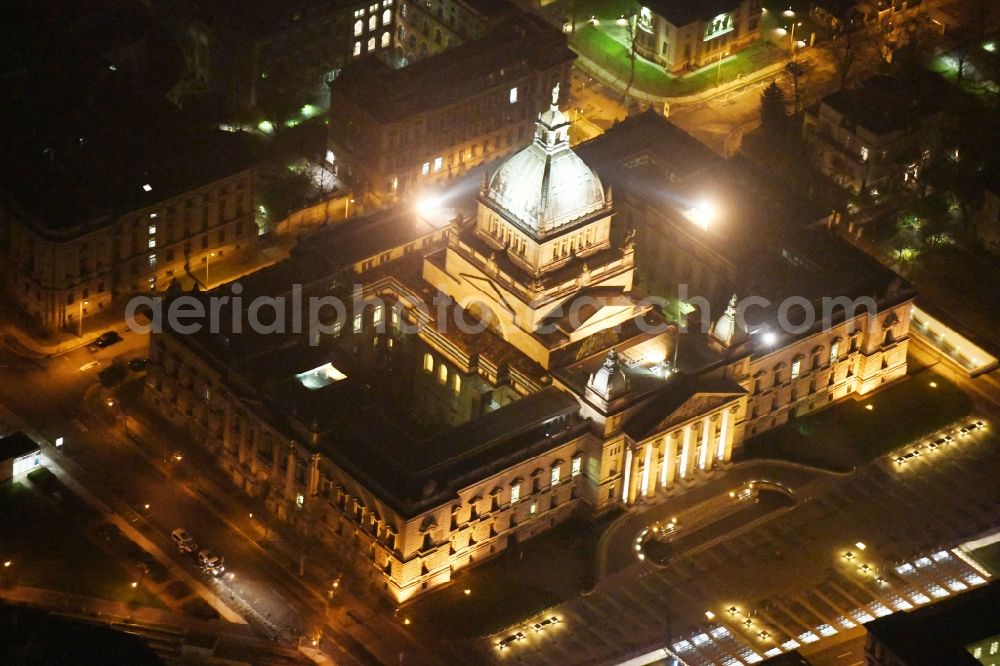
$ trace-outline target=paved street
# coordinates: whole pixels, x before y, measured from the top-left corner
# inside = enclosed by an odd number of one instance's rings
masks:
[[[171,442],[134,438],[141,425],[135,414],[127,417],[132,438],[125,439],[120,414],[100,400],[96,374],[108,364],[146,355],[146,337],[126,332],[124,341],[94,354],[82,348],[50,359],[24,359],[5,349],[0,364],[0,402],[51,441],[64,436],[64,458],[85,470],[87,487],[113,507],[120,500],[122,510],[138,515],[137,529],[211,587],[227,603],[250,621],[260,633],[295,645],[301,635],[307,640],[323,632],[321,647],[341,664],[398,662],[402,652],[406,663],[422,663],[424,651],[386,618],[377,616],[344,592],[339,592],[326,623],[326,599],[296,579],[297,562],[276,562],[274,554],[261,548],[255,541],[262,535],[259,524],[230,507],[211,502],[207,479],[196,469],[188,468],[189,460],[163,460],[174,447]],[[228,572],[221,580],[200,575],[192,560],[176,552],[169,540],[169,532],[180,525],[190,530],[199,542],[225,555]]]

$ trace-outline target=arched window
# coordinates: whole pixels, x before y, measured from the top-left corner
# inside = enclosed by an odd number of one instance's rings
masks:
[[[381,47],[385,48],[389,46],[390,42],[390,33],[387,31],[382,34],[381,39]]]
[[[378,17],[374,15],[369,17],[368,26],[369,31],[375,30],[377,26]]]
[[[448,367],[443,363],[438,366],[438,381],[442,384],[446,384],[448,377]]]
[[[363,23],[361,20],[357,20],[354,25],[354,36],[360,36],[363,31]]]
[[[429,353],[425,353],[423,359],[423,370],[426,372],[432,372],[434,367],[434,361],[433,356]]]
[[[391,20],[391,10],[387,9],[383,11],[382,18],[382,25],[384,26],[389,24]]]
[[[374,50],[376,46],[376,41],[375,37],[371,37],[368,41],[367,46],[367,51],[370,52]]]

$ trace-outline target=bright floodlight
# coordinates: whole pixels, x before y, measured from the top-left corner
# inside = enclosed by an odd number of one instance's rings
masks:
[[[685,216],[696,225],[703,229],[707,229],[714,222],[718,215],[717,211],[713,205],[706,201],[702,201],[685,212]]]
[[[149,192],[152,190],[152,186],[147,183],[142,186],[142,188],[145,192]]]
[[[765,332],[762,337],[764,344],[768,346],[773,346],[777,341],[777,335],[772,332]]]
[[[424,216],[437,212],[441,208],[442,202],[441,197],[434,195],[423,195],[417,200],[416,209],[418,213]]]

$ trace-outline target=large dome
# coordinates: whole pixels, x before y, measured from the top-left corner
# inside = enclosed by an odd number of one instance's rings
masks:
[[[553,92],[552,107],[539,116],[535,138],[532,144],[506,160],[489,181],[486,197],[509,217],[524,228],[542,236],[604,208],[606,204],[603,188],[599,178],[569,146],[568,137],[569,123],[556,105],[558,86]]]

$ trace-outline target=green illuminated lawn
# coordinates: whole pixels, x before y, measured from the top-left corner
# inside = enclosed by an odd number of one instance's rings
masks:
[[[973,405],[968,397],[952,383],[928,370],[922,370],[864,400],[857,401],[850,398],[827,409],[795,419],[787,424],[750,439],[743,447],[739,457],[744,459],[777,458],[834,470],[849,470],[908,443],[970,414]],[[865,409],[868,404],[872,404],[873,410]]]
[[[640,57],[636,57],[633,88],[639,91],[662,96],[677,96],[691,94],[714,86],[716,82],[725,83],[754,70],[767,60],[769,47],[761,43],[747,48],[722,63],[720,68],[708,67],[697,73],[684,76],[675,76],[667,73],[664,68]],[[580,28],[571,38],[572,46],[583,55],[598,64],[623,83],[628,81],[630,73],[629,49],[607,31],[598,27],[588,25]]]

